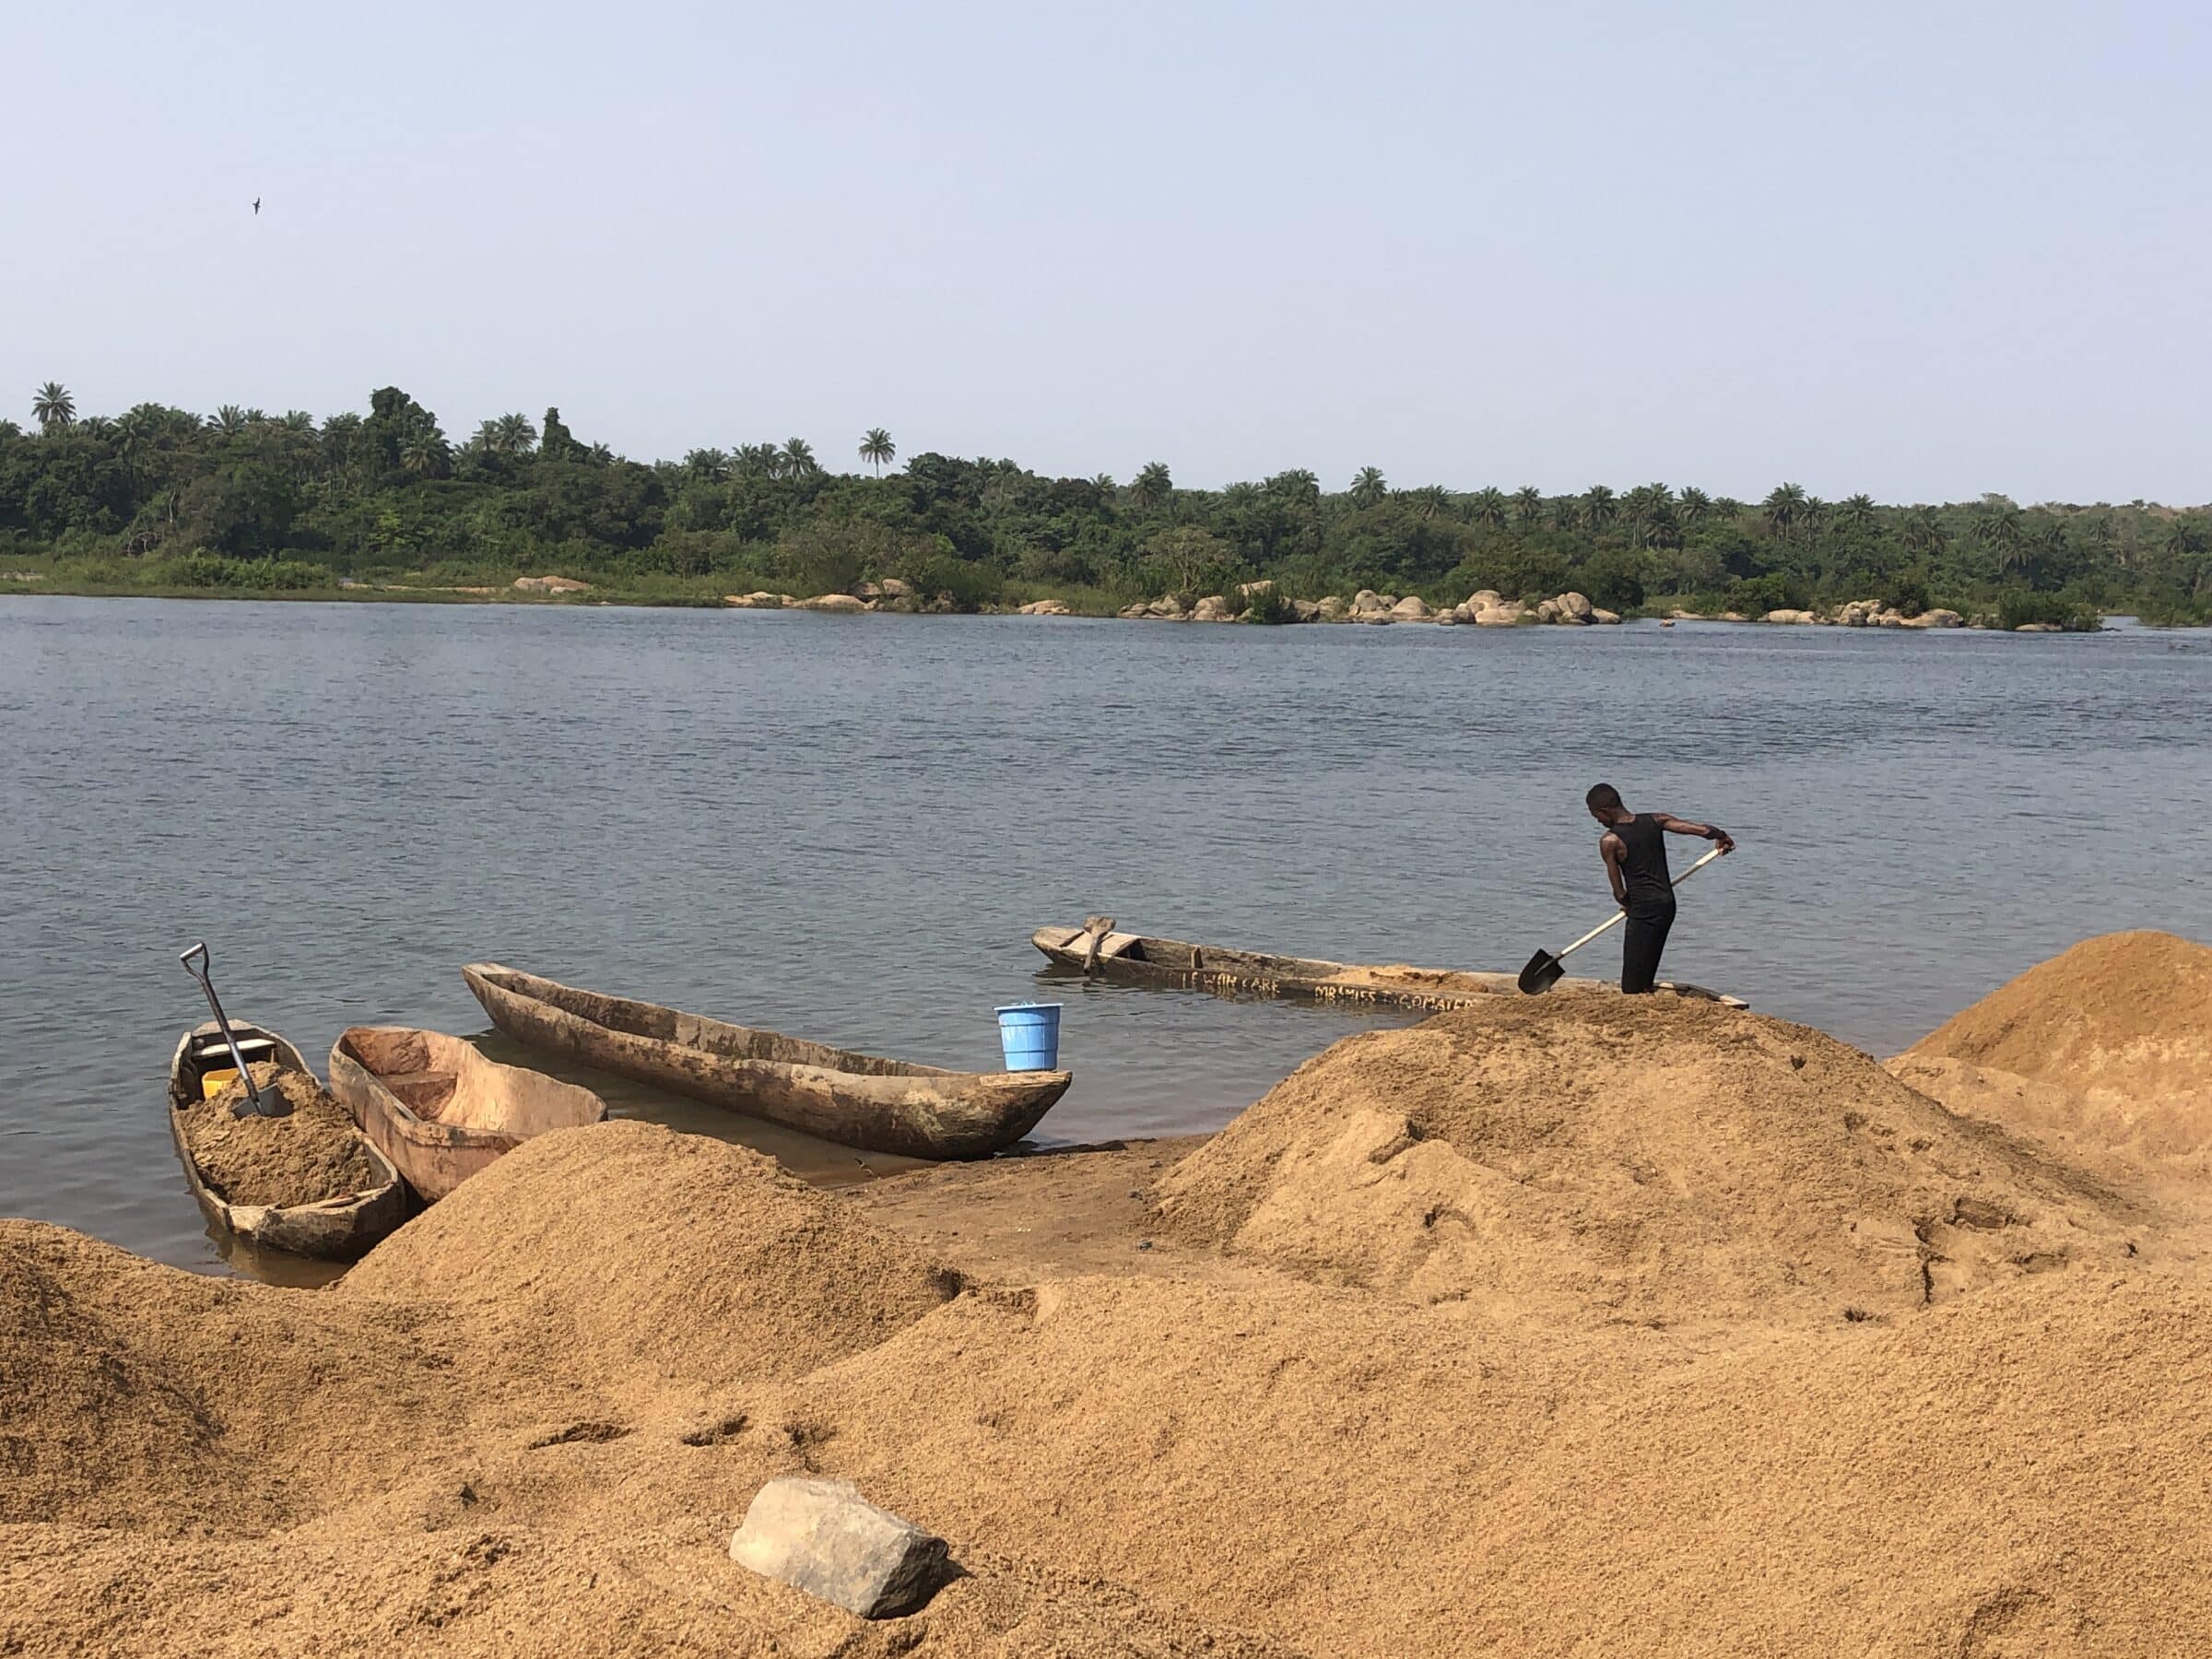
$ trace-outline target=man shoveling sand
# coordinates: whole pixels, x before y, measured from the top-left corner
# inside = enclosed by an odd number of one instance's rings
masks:
[[[1679,818],[1667,813],[1630,813],[1616,787],[1601,782],[1587,792],[1586,803],[1593,817],[1607,828],[1599,843],[1615,899],[1627,913],[1621,988],[1625,994],[1646,994],[1654,989],[1659,963],[1677,909],[1665,848],[1665,833],[1695,836],[1716,842],[1723,854],[1734,850],[1734,839],[1717,827]]]

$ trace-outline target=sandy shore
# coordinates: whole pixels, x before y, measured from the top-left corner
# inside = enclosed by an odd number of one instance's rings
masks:
[[[155,1654],[1352,1654],[1789,1653],[2160,1654],[2196,1651],[2212,1603],[2212,950],[2156,935],[2092,942],[2004,989],[1887,1066],[1806,1027],[1688,1001],[1511,1001],[1346,1040],[1294,1074],[1220,1135],[932,1168],[830,1194],[725,1144],[627,1121],[542,1136],[461,1186],[327,1290],[290,1290],[176,1273],[53,1227],[0,1222],[0,1652]],[[948,1539],[965,1572],[912,1617],[869,1625],[731,1563],[728,1536],[764,1480],[790,1471],[831,1474]]]

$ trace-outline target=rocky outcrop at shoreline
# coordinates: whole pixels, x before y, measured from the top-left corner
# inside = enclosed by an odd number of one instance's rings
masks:
[[[1448,626],[1465,624],[1492,627],[1550,624],[1568,626],[1617,625],[1623,619],[1618,614],[1594,606],[1585,595],[1571,591],[1530,607],[1519,600],[1508,600],[1493,590],[1481,590],[1453,606],[1434,607],[1419,595],[1397,595],[1363,588],[1348,601],[1334,594],[1316,601],[1277,599],[1272,581],[1245,584],[1234,594],[1207,595],[1187,604],[1179,594],[1132,604],[1116,614],[1124,619],[1192,621],[1350,622],[1375,625],[1416,623]]]
[[[1178,594],[1134,603],[1115,613],[1122,619],[1214,623],[1326,623],[1465,625],[1490,628],[1533,626],[1580,627],[1620,625],[1624,618],[1570,590],[1532,605],[1485,588],[1455,605],[1433,607],[1424,597],[1362,589],[1348,600],[1335,594],[1314,600],[1286,598],[1273,581],[1264,580],[1193,599]],[[1676,608],[1664,621],[1699,621],[1915,630],[2002,628],[1996,617],[1935,606],[1911,614],[1872,598],[1847,602],[1828,609],[1773,608],[1756,617],[1735,611],[1708,613]],[[724,595],[724,603],[732,608],[949,614],[958,608],[949,593],[924,598],[910,582],[888,577],[879,582],[860,582],[852,591],[805,597],[768,591]],[[1072,617],[1078,614],[1065,600],[1047,598],[985,610],[1036,617]],[[2063,632],[2056,623],[2018,624],[2014,632]]]

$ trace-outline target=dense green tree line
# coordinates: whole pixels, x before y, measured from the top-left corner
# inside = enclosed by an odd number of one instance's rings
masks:
[[[1182,488],[1157,461],[1128,479],[1046,477],[1007,461],[900,453],[880,427],[860,438],[851,473],[824,465],[802,438],[694,449],[678,461],[638,464],[575,438],[556,409],[489,418],[456,443],[430,412],[396,387],[374,392],[368,414],[279,414],[227,406],[207,417],[149,403],[111,418],[81,415],[65,386],[50,382],[33,394],[31,428],[0,421],[0,558],[44,558],[84,577],[114,571],[119,585],[300,587],[427,571],[456,581],[557,571],[618,590],[705,594],[745,585],[834,592],[867,576],[898,575],[966,606],[1056,593],[1097,606],[1170,593],[1207,594],[1264,576],[1307,598],[1369,586],[1453,601],[1480,587],[1534,598],[1573,587],[1615,610],[1680,605],[1753,611],[1875,596],[1912,610],[1936,602],[2040,618],[2128,607],[2162,621],[2212,615],[2212,514],[2145,504],[1879,504],[1864,494],[1827,502],[1787,482],[1754,502],[1656,483],[1555,496],[1535,488],[1394,488],[1372,466],[1333,493],[1305,469],[1217,489]]]

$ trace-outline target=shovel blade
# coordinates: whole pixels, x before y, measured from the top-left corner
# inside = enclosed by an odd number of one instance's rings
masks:
[[[1524,994],[1539,994],[1547,991],[1564,976],[1564,964],[1559,958],[1540,949],[1522,970],[1518,977],[1518,987]]]

